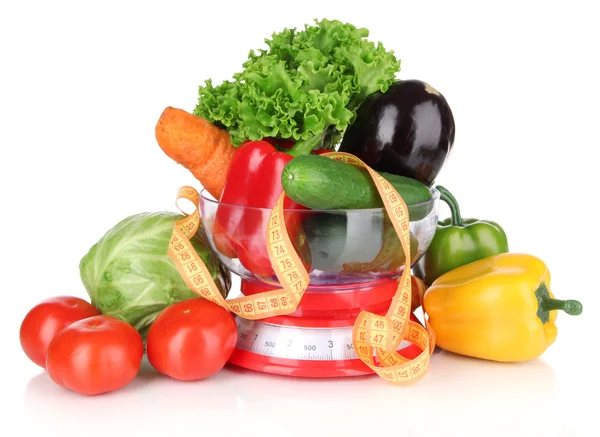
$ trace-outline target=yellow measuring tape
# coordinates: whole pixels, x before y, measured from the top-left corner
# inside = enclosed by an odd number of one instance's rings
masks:
[[[408,208],[400,195],[390,183],[354,155],[340,152],[332,152],[321,155],[349,164],[366,168],[374,181],[406,256],[403,273],[398,280],[398,287],[387,314],[383,316],[364,311],[360,313],[354,324],[352,338],[355,351],[359,358],[377,374],[388,382],[399,385],[415,382],[426,374],[429,364],[429,358],[435,348],[435,336],[423,311],[425,326],[410,320],[413,281],[418,288],[418,294],[422,300],[426,287],[420,279],[413,277],[411,282],[410,235]],[[309,283],[309,276],[293,246],[285,227],[283,203],[285,192],[281,195],[271,212],[267,233],[267,247],[270,261],[282,288],[228,300],[223,298],[204,263],[196,253],[189,240],[197,231],[200,223],[199,194],[194,188],[186,186],[179,189],[177,200],[186,199],[193,203],[195,211],[175,223],[169,246],[168,253],[187,285],[197,294],[217,304],[243,318],[256,320],[293,313],[297,308]],[[396,352],[403,339],[416,345],[423,351],[416,359],[409,360]]]

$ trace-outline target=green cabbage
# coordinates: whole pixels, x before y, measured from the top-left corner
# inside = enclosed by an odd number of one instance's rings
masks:
[[[106,233],[89,251],[81,260],[79,266],[81,279],[91,299],[91,303],[103,314],[112,316],[125,321],[141,331],[149,327],[160,311],[172,304],[186,299],[198,297],[184,282],[167,252],[174,224],[178,220],[184,216],[169,212],[158,212],[137,214],[124,219]],[[210,247],[203,229],[199,228],[198,233],[191,241],[197,253],[207,266],[222,295],[226,298],[231,284],[230,273],[219,260]]]
[[[381,43],[376,44],[365,39],[369,34],[368,30],[335,20],[331,21],[324,19],[311,26],[306,25],[304,30],[286,29],[265,40],[269,50],[251,51],[242,71],[233,75],[233,79],[214,86],[211,79],[205,81],[205,85],[199,87],[199,98],[194,113],[227,130],[233,144],[237,146],[247,139],[254,140],[270,137],[283,139],[304,140],[324,132],[338,140],[350,123],[354,120],[358,106],[369,95],[377,91],[385,92],[395,80],[395,75],[400,69],[400,61],[396,59],[393,51],[386,51]]]

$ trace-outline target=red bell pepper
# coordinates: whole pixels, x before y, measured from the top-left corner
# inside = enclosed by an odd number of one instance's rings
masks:
[[[281,183],[282,168],[297,155],[310,153],[320,141],[320,136],[307,141],[297,143],[285,152],[277,150],[274,145],[266,141],[252,141],[242,144],[236,152],[229,167],[226,182],[220,200],[213,227],[213,240],[217,249],[226,256],[239,259],[240,263],[248,270],[257,276],[271,276],[275,275],[268,256],[266,234],[270,213],[283,191]],[[289,212],[284,214],[287,231],[296,250],[305,263],[305,268],[310,269],[310,254],[302,234],[300,213]],[[285,197],[284,202],[284,209],[308,209]]]

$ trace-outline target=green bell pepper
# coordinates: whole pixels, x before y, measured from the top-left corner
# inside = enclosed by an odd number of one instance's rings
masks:
[[[505,232],[500,225],[492,221],[475,219],[463,219],[460,213],[459,204],[453,195],[445,188],[441,186],[435,186],[440,193],[440,199],[450,207],[451,217],[439,222],[432,242],[415,269],[415,274],[430,285],[439,277],[449,271],[469,263],[491,256],[509,251],[507,237]]]

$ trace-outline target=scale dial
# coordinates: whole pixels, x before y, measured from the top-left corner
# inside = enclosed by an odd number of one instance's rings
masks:
[[[313,328],[284,326],[249,320],[236,317],[236,321],[238,328],[238,338],[237,349],[262,356],[293,360],[314,361],[329,361],[356,360],[359,358],[354,351],[352,341],[352,326],[331,328]],[[412,344],[404,340],[399,346],[398,350],[408,347]]]

